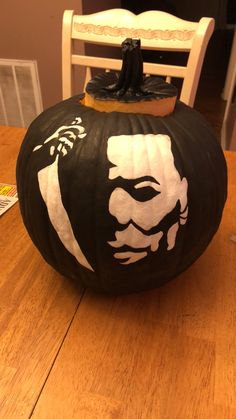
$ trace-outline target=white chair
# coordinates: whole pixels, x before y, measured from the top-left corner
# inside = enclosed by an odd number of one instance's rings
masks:
[[[62,52],[62,70],[63,100],[73,95],[72,86],[72,67],[77,65],[86,67],[85,86],[91,78],[91,66],[108,70],[121,70],[121,60],[117,59],[95,57],[74,53],[73,46],[75,40],[96,44],[110,45],[120,47],[122,42],[126,38],[139,38],[141,42],[141,48],[148,50],[189,52],[187,66],[170,65],[144,62],[144,73],[154,75],[165,76],[167,81],[171,82],[171,77],[183,78],[183,82],[180,94],[180,100],[193,107],[206,48],[214,29],[214,19],[205,17],[198,22],[185,21],[167,13],[159,11],[149,11],[136,15],[126,9],[112,9],[88,15],[74,15],[74,11],[66,10],[63,17]]]

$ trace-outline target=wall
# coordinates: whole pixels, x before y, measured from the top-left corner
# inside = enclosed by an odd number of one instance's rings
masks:
[[[83,13],[86,14],[95,13],[103,10],[115,8],[120,8],[121,6],[121,1],[119,0],[100,0],[96,2],[97,1],[87,0],[82,0],[83,6]]]
[[[225,28],[227,11],[227,3],[235,1],[236,0],[199,0],[195,2],[187,0],[150,0],[146,2],[139,0],[121,0],[121,7],[128,9],[132,11],[137,14],[143,12],[147,10],[161,10],[166,12],[171,13],[183,19],[195,21],[200,20],[201,17],[205,16],[214,17],[216,22],[216,28]]]
[[[0,58],[37,60],[44,108],[46,108],[61,100],[61,26],[63,11],[66,9],[73,9],[80,14],[82,10],[82,0],[61,0],[53,1],[43,0],[39,1],[17,0],[12,1],[4,1],[1,6],[0,21]]]

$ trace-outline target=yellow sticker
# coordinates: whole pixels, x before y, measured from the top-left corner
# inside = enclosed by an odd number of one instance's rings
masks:
[[[12,186],[8,185],[0,185],[0,195],[8,195],[12,188]]]

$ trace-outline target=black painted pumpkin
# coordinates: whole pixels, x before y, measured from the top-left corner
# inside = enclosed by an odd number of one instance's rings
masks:
[[[219,226],[226,197],[226,167],[223,154],[211,129],[201,115],[181,102],[177,102],[173,112],[165,117],[138,113],[110,112],[100,112],[84,105],[79,95],[62,102],[42,113],[30,126],[21,148],[17,164],[17,183],[21,212],[26,227],[33,241],[47,262],[65,276],[77,279],[87,287],[111,293],[122,293],[138,291],[159,286],[182,272],[197,259],[206,248]],[[106,80],[102,90],[103,100],[118,98],[125,94],[130,97],[124,101],[150,100],[150,89],[141,89],[126,83],[123,93],[115,75],[95,77],[95,91],[99,82]],[[173,90],[167,89],[167,96],[172,96]],[[162,96],[166,94],[161,83]],[[91,83],[88,89],[91,94]],[[160,84],[159,78],[155,83]]]

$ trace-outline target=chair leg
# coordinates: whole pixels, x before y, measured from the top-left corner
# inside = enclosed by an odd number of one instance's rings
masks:
[[[222,94],[222,99],[224,100],[228,100],[230,92],[230,88],[233,74],[234,69],[236,65],[236,30],[235,28],[234,35],[231,50],[228,66],[225,82],[224,88]]]
[[[231,83],[229,88],[229,92],[227,101],[223,120],[221,131],[221,144],[223,149],[229,149],[231,141],[232,138],[228,138],[227,127],[229,117],[230,113],[230,108],[232,104],[234,92],[236,84],[236,68],[235,66],[232,76]]]

